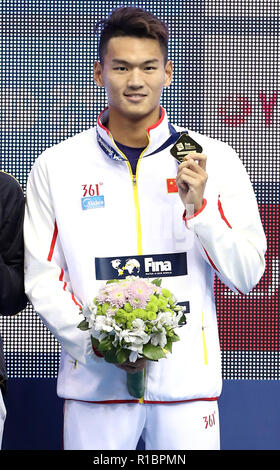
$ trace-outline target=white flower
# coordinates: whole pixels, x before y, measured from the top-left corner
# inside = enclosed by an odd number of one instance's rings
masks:
[[[119,341],[123,340],[130,345],[129,349],[133,351],[142,352],[143,345],[149,342],[150,336],[144,331],[145,325],[142,319],[137,319],[132,322],[133,329],[131,330],[128,329],[117,332],[118,337]]]
[[[102,315],[97,315],[95,319],[94,329],[97,331],[103,331],[110,332],[113,330],[112,319]]]
[[[85,318],[88,323],[90,328],[92,328],[95,322],[96,315],[97,309],[95,305],[93,303],[92,305],[88,305],[83,308],[82,311],[83,314]]]
[[[144,331],[136,330],[137,331],[131,330],[123,330],[120,334],[126,343],[131,343],[134,345],[141,345],[146,344],[149,340],[149,335],[147,335]]]
[[[138,357],[138,352],[134,351],[131,351],[130,355],[129,356],[129,361],[132,362],[136,362],[136,360],[137,360],[139,356]]]
[[[142,343],[137,345],[138,344],[131,345],[129,346],[129,350],[137,353],[137,355],[140,354],[142,354],[143,350],[143,345]]]
[[[157,317],[157,323],[163,325],[171,326],[173,322],[173,314],[172,316],[171,312],[159,312],[158,316]]]
[[[166,345],[167,341],[165,329],[164,328],[160,331],[157,331],[159,332],[153,334],[151,338],[151,344],[155,346],[159,346],[158,345],[162,348]]]
[[[168,311],[166,312],[159,312],[157,319],[153,321],[154,325],[155,325],[160,329],[165,326],[167,326],[174,329],[178,327],[180,319],[182,315],[182,311],[178,314],[172,314],[172,313]]]
[[[138,318],[137,318],[132,322],[133,330],[136,334],[136,332],[142,333],[140,332],[145,332],[145,323],[142,319]]]

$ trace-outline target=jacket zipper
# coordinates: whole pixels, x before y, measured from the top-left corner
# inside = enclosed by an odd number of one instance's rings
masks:
[[[141,225],[140,216],[139,200],[138,196],[138,192],[136,175],[132,175],[133,195],[134,199],[135,211],[136,221],[137,241],[137,251],[138,255],[142,255],[143,252],[142,247]],[[132,173],[131,167],[129,162],[127,162],[130,168],[130,172]]]
[[[203,345],[204,363],[206,365],[208,365],[208,356],[206,342],[205,334],[205,330],[206,326],[204,324],[204,316],[202,311],[202,339]]]
[[[146,148],[142,152],[139,157],[136,168],[136,172],[135,176],[132,172],[132,169],[130,163],[125,155],[115,144],[113,139],[110,135],[111,140],[113,144],[125,159],[128,166],[129,171],[132,183],[133,193],[135,212],[136,221],[137,243],[137,255],[143,255],[142,242],[141,227],[140,214],[139,199],[138,195],[137,180],[138,170],[140,161],[143,155],[150,143],[150,138],[148,132],[147,134],[149,142]],[[139,399],[139,404],[144,404],[144,396]],[[146,384],[146,369],[144,369],[144,374],[145,382]]]
[[[137,244],[137,255],[143,255],[142,242],[141,225],[140,216],[139,199],[138,195],[137,180],[139,164],[141,159],[147,148],[150,144],[150,137],[148,133],[147,134],[148,140],[148,144],[142,152],[139,157],[136,168],[136,172],[135,176],[132,172],[132,169],[130,163],[127,158],[125,154],[117,147],[111,135],[110,136],[113,145],[124,158],[128,166],[129,171],[132,183],[133,193],[135,212],[136,222]]]

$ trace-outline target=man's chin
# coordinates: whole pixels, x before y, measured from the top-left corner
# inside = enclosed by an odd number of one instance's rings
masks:
[[[130,106],[128,110],[127,108],[123,114],[123,116],[127,119],[134,121],[139,121],[148,119],[150,117],[152,118],[155,113],[156,109],[150,109],[148,110],[140,109],[140,107],[135,106],[134,109],[131,107]]]

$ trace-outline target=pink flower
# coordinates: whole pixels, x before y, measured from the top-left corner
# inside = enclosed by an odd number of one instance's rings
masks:
[[[141,279],[138,279],[131,283],[127,290],[127,301],[135,308],[145,308],[146,305],[149,300],[150,296],[154,293],[154,288],[155,286]]]
[[[110,291],[109,284],[107,287],[107,285],[100,289],[96,297],[97,301],[101,304],[102,304],[108,301],[108,296]]]
[[[132,279],[128,279],[117,282],[110,283],[105,286],[101,288],[96,298],[99,303],[102,304],[106,302],[109,302],[111,306],[119,308],[123,306],[127,302],[129,302],[133,308],[145,308],[147,303],[149,300],[151,295],[155,293],[160,293],[161,291],[160,287],[159,287],[147,280],[139,278]]]
[[[120,285],[116,283],[110,283],[101,288],[96,297],[97,301],[101,304],[111,301],[109,299],[111,293],[117,288],[115,287]]]
[[[111,305],[112,306],[121,307],[125,304],[126,300],[126,295],[125,286],[116,283],[112,289],[111,288],[108,294],[107,299],[107,300]]]

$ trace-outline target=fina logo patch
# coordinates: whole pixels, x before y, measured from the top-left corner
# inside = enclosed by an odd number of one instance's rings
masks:
[[[105,207],[105,202],[104,197],[105,196],[100,194],[101,188],[99,188],[103,186],[103,182],[96,184],[86,184],[82,185],[83,191],[83,196],[81,199],[82,210],[87,210],[92,209],[101,208]]]
[[[111,261],[111,266],[112,264],[113,269],[117,270],[118,274],[118,276],[122,276],[125,272],[126,271],[128,276],[129,275],[138,275],[140,271],[140,264],[138,260],[133,258],[131,259],[127,259],[124,265],[122,267],[122,264],[121,259],[118,258]]]
[[[120,279],[132,275],[142,277],[169,277],[186,275],[188,273],[187,266],[187,254],[184,252],[180,253],[143,255],[134,256],[130,258],[126,257],[108,258],[95,258],[96,278],[98,280]]]

